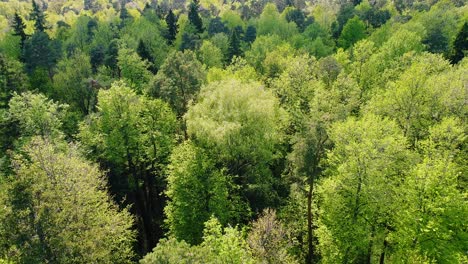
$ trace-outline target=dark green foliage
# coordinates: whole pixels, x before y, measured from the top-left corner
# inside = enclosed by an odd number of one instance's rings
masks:
[[[426,37],[424,38],[422,42],[427,46],[427,50],[433,53],[444,53],[448,51],[449,47],[449,40],[442,28],[435,26],[428,32]]]
[[[298,9],[292,9],[294,10],[290,10],[286,15],[286,20],[289,22],[294,22],[297,26],[300,32],[304,31],[306,24],[304,12]]]
[[[465,57],[468,52],[468,22],[465,22],[460,30],[457,35],[455,40],[453,44],[453,53],[451,57],[451,60],[453,64],[457,63]]]
[[[212,19],[211,19],[209,24],[208,27],[208,33],[211,37],[212,36],[218,33],[228,33],[229,31],[225,24],[222,21],[220,17],[216,17]]]
[[[50,40],[49,36],[45,32],[39,31],[31,36],[25,43],[24,52],[23,54],[25,62],[26,68],[30,74],[37,68],[42,68],[47,70],[51,78],[52,76],[52,70],[60,56],[60,43],[54,40]]]
[[[244,35],[244,41],[248,43],[251,43],[255,41],[256,37],[256,30],[255,26],[251,25],[249,25],[246,30],[245,34]]]
[[[119,74],[118,71],[117,61],[119,49],[118,39],[113,39],[109,44],[106,51],[104,60],[104,64],[111,69],[114,76],[116,76]]]
[[[104,46],[99,44],[91,49],[90,54],[90,60],[93,72],[96,73],[99,66],[100,66],[104,63],[106,52],[105,48]]]
[[[235,28],[233,31],[232,29],[231,35],[229,41],[229,45],[227,57],[228,59],[228,63],[229,61],[230,63],[234,56],[240,56],[242,53],[240,46],[240,39],[238,31]]]
[[[176,38],[177,32],[178,32],[177,23],[177,19],[171,9],[165,18],[166,24],[167,22],[168,31],[166,37],[168,41],[169,44],[172,44]]]
[[[21,37],[20,38],[20,48],[21,52],[23,50],[25,41],[28,36],[25,32],[26,25],[25,25],[23,20],[16,11],[12,22],[12,24],[11,22],[14,31],[13,35]]]
[[[332,24],[332,33],[333,37],[337,39],[340,35],[343,28],[347,21],[353,17],[354,15],[354,7],[352,4],[348,3],[341,6],[339,12],[338,12],[336,21]]]
[[[47,29],[46,24],[46,20],[45,15],[43,11],[36,2],[35,0],[32,1],[32,6],[33,8],[30,14],[30,19],[35,21],[34,22],[35,30],[40,32],[44,32],[45,29]]]
[[[203,24],[202,20],[199,14],[199,0],[192,0],[192,1],[189,6],[188,16],[190,24],[192,24],[195,28],[197,33],[201,33],[204,31]]]
[[[356,16],[348,21],[345,26],[344,26],[339,39],[338,40],[339,45],[344,48],[348,48],[358,41],[362,39],[366,36],[366,28],[364,23]]]
[[[123,4],[122,8],[121,8],[119,16],[120,20],[120,24],[119,27],[122,28],[126,25],[130,23],[132,19],[131,15],[128,12],[127,7],[126,9],[125,4]]]
[[[180,47],[180,51],[189,50],[194,50],[198,48],[201,44],[201,40],[199,35],[189,32],[184,32],[182,36],[182,41]]]
[[[19,62],[11,59],[7,57],[0,53],[0,109],[6,108],[10,99],[14,93],[19,93],[26,90],[28,87],[28,80],[27,76],[23,72],[23,65]]]
[[[144,60],[148,61],[150,64],[151,65],[147,68],[153,73],[157,73],[157,69],[154,64],[154,59],[152,56],[150,52],[142,40],[140,39],[137,49],[137,52],[140,57]]]

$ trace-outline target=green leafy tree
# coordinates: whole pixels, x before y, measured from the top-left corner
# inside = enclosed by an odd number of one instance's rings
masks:
[[[159,97],[168,102],[179,117],[183,116],[187,109],[189,102],[195,98],[205,78],[205,73],[202,65],[196,58],[195,54],[191,51],[186,51],[182,52],[175,52],[169,55],[165,62],[161,67],[158,73],[152,81],[147,91],[149,95]]]
[[[216,169],[214,161],[205,153],[203,149],[198,148],[190,142],[185,142],[174,150],[171,157],[171,163],[169,167],[168,186],[166,193],[170,200],[165,209],[170,232],[179,240],[183,240],[191,244],[199,244],[202,240],[203,231],[205,222],[213,215],[219,219],[224,223],[228,220],[230,211],[228,197],[228,181],[226,176],[223,171]]]
[[[408,249],[412,249],[411,253],[421,258],[425,257],[430,261],[434,261],[438,263],[463,263],[462,257],[467,248],[466,241],[467,235],[465,231],[466,225],[464,221],[468,215],[468,207],[464,198],[463,189],[460,189],[462,168],[455,158],[466,143],[467,138],[465,131],[466,127],[457,118],[447,118],[429,129],[430,135],[428,139],[420,142],[418,148],[422,154],[422,160],[412,169],[407,181],[403,185],[401,209],[396,211],[400,220],[397,224],[398,231],[393,238],[399,243],[396,254],[400,258],[407,258]]]
[[[330,166],[328,172],[329,177],[320,182],[318,191],[320,196],[319,213],[319,228],[317,232],[321,254],[325,263],[375,263],[374,257],[394,246],[391,239],[395,231],[394,227],[398,221],[395,215],[401,205],[399,198],[402,191],[401,184],[404,180],[411,164],[411,156],[407,148],[406,139],[394,121],[371,115],[367,115],[358,120],[351,118],[343,122],[336,123],[330,128],[329,136],[336,146],[328,155],[327,162]]]
[[[346,49],[348,48],[358,41],[362,39],[366,36],[366,27],[364,23],[358,18],[360,17],[355,16],[355,17],[351,19],[345,24],[338,40],[338,42],[340,46]]]
[[[242,233],[235,228],[231,227],[227,227],[223,229],[221,225],[217,219],[213,217],[205,223],[204,235],[203,237],[204,241],[198,246],[191,246],[184,241],[177,241],[175,238],[163,239],[153,251],[145,256],[140,262],[141,264],[178,263],[186,264],[193,263],[206,263],[211,264],[222,263],[245,264],[255,264],[257,260],[253,258],[248,246],[243,238]]]
[[[161,226],[164,202],[163,192],[165,185],[163,172],[168,162],[168,156],[175,142],[176,118],[167,104],[158,99],[150,99],[138,95],[121,81],[112,84],[110,90],[100,90],[98,96],[97,113],[90,116],[88,120],[81,125],[79,137],[92,158],[101,162],[103,167],[110,170],[109,179],[112,194],[116,196],[116,200],[125,204],[133,204],[131,211],[137,216],[136,224],[139,231],[139,250],[144,253],[150,250],[155,246],[157,240],[162,234]]]
[[[28,92],[26,92],[20,95],[15,94],[10,101],[9,106],[8,118],[19,123],[19,129],[21,137],[26,137],[39,136],[43,138],[51,138],[58,137],[62,134],[61,130],[62,122],[66,112],[68,105],[59,104],[49,99],[41,94],[35,94]]]
[[[240,186],[238,190],[230,190],[234,197],[247,197],[251,207],[255,211],[275,205],[279,198],[279,193],[272,187],[278,184],[278,175],[274,175],[270,168],[281,154],[279,149],[283,139],[283,129],[287,118],[284,110],[280,108],[277,100],[270,91],[265,90],[260,84],[251,82],[242,82],[234,80],[224,80],[220,82],[212,82],[203,88],[198,98],[198,102],[190,108],[185,117],[187,125],[188,134],[201,146],[206,149],[210,149],[219,164],[227,169],[227,173],[233,176],[234,185]],[[242,208],[239,212],[239,217],[244,217],[249,212]]]
[[[23,64],[17,61],[0,54],[0,109],[6,108],[10,99],[14,93],[19,93],[26,90],[29,86],[29,81],[27,76],[23,71]]]
[[[58,63],[57,68],[58,72],[54,77],[55,95],[63,101],[75,108],[75,110],[80,112],[84,115],[86,115],[93,111],[95,106],[97,90],[95,86],[93,86],[92,71],[90,59],[86,54],[77,52],[68,58],[65,58]]]
[[[221,50],[216,46],[211,43],[213,42],[207,41],[205,40],[197,53],[197,56],[201,63],[203,63],[207,68],[216,67],[221,68],[223,65],[223,54]]]
[[[12,260],[18,263],[39,263],[44,261],[59,263],[88,263],[93,262],[116,263],[131,263],[134,256],[132,245],[134,241],[133,220],[127,209],[119,209],[112,201],[106,190],[106,184],[103,173],[99,171],[98,166],[87,161],[81,156],[76,146],[59,143],[54,144],[47,140],[35,138],[14,158],[14,173],[6,182],[2,183],[2,189],[6,187],[6,196],[2,197],[2,207],[0,215],[0,238],[3,242],[0,247],[1,254],[10,256]]]
[[[167,37],[166,35],[167,40],[170,45],[175,41],[178,29],[177,24],[177,19],[174,14],[171,8],[165,19],[168,28]]]
[[[149,69],[151,63],[146,60],[142,60],[138,54],[134,50],[124,47],[120,47],[118,54],[118,66],[120,70],[121,77],[129,83],[139,93],[141,93],[150,80],[152,75]]]

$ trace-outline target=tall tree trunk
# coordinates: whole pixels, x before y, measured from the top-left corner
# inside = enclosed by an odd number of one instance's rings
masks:
[[[384,246],[381,253],[380,257],[379,264],[384,264],[385,258],[385,252],[388,245],[388,242],[385,237],[383,245]]]
[[[313,184],[310,184],[308,193],[307,198],[307,220],[308,238],[308,242],[307,240],[308,246],[307,264],[312,264],[313,262],[313,256],[314,252],[313,245],[313,240],[312,213],[312,202]]]

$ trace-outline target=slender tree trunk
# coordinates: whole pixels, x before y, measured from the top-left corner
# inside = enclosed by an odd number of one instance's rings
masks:
[[[309,189],[307,197],[307,220],[308,238],[308,242],[307,240],[308,246],[307,264],[312,264],[313,262],[313,250],[314,252],[313,245],[313,241],[312,216],[312,202],[313,184],[309,185]]]
[[[385,237],[383,245],[384,246],[381,253],[380,257],[379,264],[384,264],[385,260],[385,252],[388,245],[388,242]]]
[[[375,227],[376,226],[372,225],[371,230],[371,235],[368,247],[367,257],[366,262],[367,264],[371,264],[372,256],[373,243],[375,234]]]

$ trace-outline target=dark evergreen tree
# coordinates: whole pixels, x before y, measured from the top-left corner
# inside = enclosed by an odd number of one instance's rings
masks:
[[[230,62],[234,56],[240,56],[241,54],[240,41],[239,34],[237,30],[232,30],[232,32],[229,40],[228,57],[228,61]]]
[[[222,22],[220,17],[216,17],[212,19],[211,20],[208,26],[208,33],[211,37],[212,36],[218,33],[227,33],[229,32],[228,29],[223,22]]]
[[[204,29],[203,30],[203,25],[202,20],[200,16],[198,11],[199,9],[199,0],[194,0],[190,3],[189,8],[188,17],[190,22],[195,28],[197,31],[197,33],[202,33]]]
[[[451,62],[455,64],[456,63],[463,59],[468,52],[468,22],[464,22],[463,26],[457,35],[455,40],[453,44],[453,50],[451,58]]]
[[[122,28],[127,24],[130,19],[131,21],[131,17],[126,8],[124,4],[122,4],[119,17],[121,21],[119,27]]]
[[[104,63],[104,64],[112,70],[114,77],[118,76],[118,71],[117,60],[119,48],[118,41],[117,39],[113,39],[109,44],[109,45],[105,54]]]
[[[100,45],[93,47],[90,52],[90,61],[92,68],[93,72],[96,73],[99,66],[103,64],[104,63],[105,55],[105,50],[104,46]]]
[[[447,36],[441,27],[437,26],[435,26],[428,30],[426,37],[425,37],[422,42],[427,46],[427,50],[433,53],[444,53],[448,51],[449,49],[449,40]]]
[[[154,65],[154,59],[149,50],[142,40],[140,39],[137,50],[137,54],[144,60],[146,60],[151,63],[150,67],[147,68],[153,73],[157,73],[157,69]]]
[[[332,33],[333,37],[338,38],[340,35],[343,28],[347,21],[353,17],[355,13],[353,4],[348,3],[341,6],[339,11],[337,15],[336,21],[332,24]]]
[[[167,24],[168,30],[167,35],[167,39],[169,44],[172,44],[176,38],[177,32],[178,31],[177,24],[177,19],[171,9],[167,15],[165,19]]]
[[[20,49],[23,50],[24,44],[27,38],[27,35],[24,30],[26,27],[23,20],[19,15],[17,12],[15,12],[12,23],[12,27],[14,31],[13,35],[21,37],[20,38]]]
[[[184,32],[182,36],[182,40],[180,48],[181,51],[188,50],[194,50],[198,48],[200,46],[201,42],[199,35],[188,32]]]
[[[60,56],[61,47],[59,42],[50,40],[49,36],[44,32],[39,31],[35,33],[25,42],[24,51],[24,56],[26,68],[30,74],[34,72],[37,68],[46,69],[51,79],[53,74],[53,69],[56,63]]]
[[[36,31],[45,32],[43,31],[47,28],[46,25],[46,20],[45,15],[43,12],[43,11],[35,1],[32,1],[32,5],[33,9],[31,13],[30,14],[30,19],[33,20],[34,20],[34,24]]]
[[[96,30],[98,26],[98,24],[96,20],[92,18],[92,20],[91,18],[87,24],[88,34],[88,41],[91,42],[94,36]]]
[[[286,14],[286,18],[288,22],[294,22],[297,26],[300,32],[304,31],[305,27],[305,16],[303,12],[301,10],[297,9],[293,9]]]
[[[248,43],[252,43],[256,38],[256,30],[255,26],[251,25],[249,25],[246,30],[244,37],[244,41]]]

